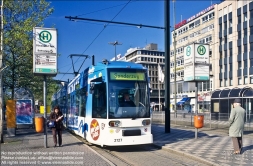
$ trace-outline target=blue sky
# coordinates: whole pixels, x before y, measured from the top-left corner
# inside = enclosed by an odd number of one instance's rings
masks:
[[[164,1],[160,0],[153,1],[133,0],[130,2],[127,0],[116,0],[112,1],[106,0],[89,0],[66,1],[55,0],[51,2],[51,6],[55,9],[53,14],[44,20],[44,27],[48,28],[55,27],[58,33],[58,52],[60,55],[58,59],[58,70],[62,73],[73,73],[71,58],[67,57],[71,54],[83,54],[91,56],[95,54],[95,62],[101,61],[103,59],[107,59],[109,60],[114,57],[115,49],[109,42],[118,41],[123,44],[116,47],[116,53],[124,55],[129,48],[134,47],[144,48],[146,44],[153,43],[158,43],[158,50],[164,51],[164,30],[151,28],[139,28],[132,26],[114,24],[110,24],[105,27],[107,23],[84,21],[70,21],[64,17],[67,16],[76,16],[86,18],[104,20],[121,22],[150,25],[155,26],[164,27]],[[203,10],[211,5],[211,1],[213,4],[221,1],[205,0],[200,1],[178,0],[176,3],[176,23],[181,22],[181,16],[183,20],[188,18]],[[58,74],[54,79],[66,81],[74,78],[74,74]],[[84,58],[72,57],[75,64],[75,70],[79,69]],[[81,72],[91,64],[91,59],[87,59],[80,71]],[[172,26],[174,25],[173,14],[173,5],[171,2],[170,11],[171,15],[170,20]]]

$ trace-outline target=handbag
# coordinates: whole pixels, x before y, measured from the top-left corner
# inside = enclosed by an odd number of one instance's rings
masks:
[[[53,121],[49,121],[48,126],[50,128],[55,128],[55,122]]]

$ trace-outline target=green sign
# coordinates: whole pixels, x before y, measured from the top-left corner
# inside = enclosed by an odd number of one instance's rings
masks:
[[[47,73],[55,73],[56,71],[56,69],[40,68],[36,68],[35,70],[36,72]]]
[[[186,49],[186,55],[189,56],[191,55],[191,47],[189,45]]]
[[[51,33],[48,31],[41,31],[39,35],[39,38],[41,42],[47,43],[51,41],[52,37]]]
[[[110,79],[113,80],[121,80],[136,81],[145,81],[145,74],[143,73],[136,73],[120,72],[110,72]]]
[[[206,53],[206,49],[205,46],[201,45],[199,45],[197,49],[198,54],[200,55],[204,55]]]

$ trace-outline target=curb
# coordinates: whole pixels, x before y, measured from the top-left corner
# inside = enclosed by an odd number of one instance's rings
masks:
[[[210,166],[218,166],[218,164],[212,162],[204,159],[200,157],[184,152],[172,149],[172,148],[162,146],[154,144],[153,145],[161,149],[166,151],[175,153],[180,155],[185,156],[192,159],[197,160],[201,162]]]

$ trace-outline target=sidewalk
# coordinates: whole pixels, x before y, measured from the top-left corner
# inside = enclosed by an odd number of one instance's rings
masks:
[[[1,144],[1,165],[45,165],[74,165],[87,165],[94,166],[92,165],[107,166],[114,165],[109,161],[80,141],[71,134],[66,131],[63,131],[63,146],[54,148],[53,140],[51,130],[48,131],[47,139],[48,141],[48,148],[44,148],[44,133],[36,133],[34,129],[26,129],[20,129],[16,130],[16,137],[7,137],[4,134],[4,143]]]
[[[233,155],[233,146],[231,138],[229,137],[227,133],[219,134],[212,130],[203,129],[199,129],[198,135],[198,139],[195,139],[195,129],[190,129],[188,128],[171,126],[170,133],[165,133],[165,129],[164,125],[158,125],[153,124],[152,127],[153,140],[155,145],[160,147],[165,150],[167,150],[183,155],[203,161],[208,165],[219,165],[226,166],[239,165],[248,166],[252,165],[253,161],[253,138],[251,133],[244,136],[243,139],[243,153],[240,155]]]

